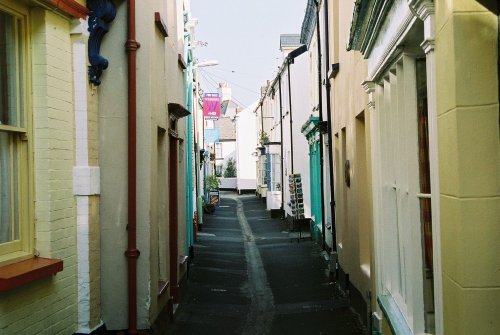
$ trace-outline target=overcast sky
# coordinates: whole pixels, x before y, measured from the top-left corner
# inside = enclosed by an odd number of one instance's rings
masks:
[[[200,42],[194,51],[195,56],[200,62],[215,59],[219,61],[219,66],[199,68],[199,80],[205,93],[217,92],[216,88],[218,82],[227,82],[232,89],[232,95],[234,100],[244,107],[259,99],[259,90],[266,80],[274,79],[278,67],[283,60],[279,48],[280,34],[300,34],[302,21],[304,16],[307,0],[191,0],[191,10],[193,18],[198,19],[198,25],[196,29],[196,40]]]

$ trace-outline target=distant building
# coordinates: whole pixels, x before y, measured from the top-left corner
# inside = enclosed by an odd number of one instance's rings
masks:
[[[255,102],[238,113],[236,117],[236,148],[237,182],[236,187],[238,192],[241,193],[242,191],[255,190],[257,183],[256,179],[257,175],[256,165],[257,157],[257,136],[256,123],[257,121],[254,112],[258,102]]]
[[[223,177],[229,160],[237,161],[236,148],[236,129],[235,118],[239,112],[239,107],[231,98],[231,88],[225,83],[220,83],[218,93],[221,100],[221,112],[219,118],[212,120],[205,120],[205,129],[212,129],[216,132],[217,136],[213,141],[206,141],[207,149],[210,153],[210,157],[211,165],[209,174],[214,174],[221,178],[221,188],[228,189],[236,189],[236,178],[227,179]]]

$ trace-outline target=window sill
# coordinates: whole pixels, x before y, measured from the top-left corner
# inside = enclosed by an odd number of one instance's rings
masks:
[[[411,335],[412,333],[406,322],[406,320],[392,297],[388,295],[379,295],[377,298],[378,303],[382,310],[388,322],[391,329],[394,334]]]
[[[54,274],[63,270],[63,261],[59,259],[52,259],[36,257],[3,266],[0,266],[0,292],[8,291],[23,285]]]
[[[179,264],[182,265],[186,264],[188,262],[189,258],[189,256],[184,255],[180,255],[179,258]]]
[[[160,296],[167,290],[170,284],[169,281],[159,280],[158,283],[158,294],[156,295]]]

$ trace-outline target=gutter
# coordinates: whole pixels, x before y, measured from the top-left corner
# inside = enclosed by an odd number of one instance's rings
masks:
[[[51,10],[59,11],[74,18],[79,19],[86,19],[89,13],[89,9],[83,5],[74,0],[35,0],[35,2],[45,5],[49,6]]]
[[[137,201],[136,194],[137,172],[136,168],[137,158],[136,139],[137,141],[136,120],[137,111],[136,72],[136,53],[140,45],[136,40],[136,31],[135,0],[127,0],[127,41],[125,47],[127,52],[128,68],[128,222],[127,226],[128,240],[128,247],[125,254],[128,259],[128,334],[133,335],[138,334],[137,329],[137,262],[140,252],[137,248],[136,221],[136,211]]]
[[[361,29],[361,25],[363,21],[366,10],[366,5],[367,1],[360,0],[356,0],[354,6],[353,15],[351,21],[349,37],[346,48],[347,52],[348,51],[355,49],[358,43],[360,37]]]
[[[300,43],[307,45],[309,47],[312,38],[314,26],[316,23],[314,20],[318,18],[314,16],[315,4],[316,0],[308,0],[308,1],[301,29]]]

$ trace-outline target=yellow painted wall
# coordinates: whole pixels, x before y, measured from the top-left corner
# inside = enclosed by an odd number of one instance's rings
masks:
[[[436,1],[436,43],[439,152],[440,208],[444,325],[445,334],[497,334],[500,327],[498,312],[500,308],[500,212],[500,149],[497,58],[498,18],[473,0]]]
[[[360,291],[368,306],[369,302],[366,293],[372,290],[372,281],[370,270],[372,213],[371,204],[370,147],[368,97],[363,88],[361,83],[367,79],[367,62],[358,51],[346,51],[345,42],[349,37],[354,2],[336,0],[329,2],[329,7],[332,12],[330,19],[331,31],[331,63],[340,63],[340,69],[338,75],[331,80],[332,88],[332,115],[335,146],[334,150],[336,182],[335,191],[337,214],[337,242],[343,246],[338,248],[340,265],[344,271],[350,275],[350,282]],[[344,165],[346,160],[350,160],[351,174],[351,186],[347,186],[344,180]],[[342,151],[345,146],[345,156]]]

